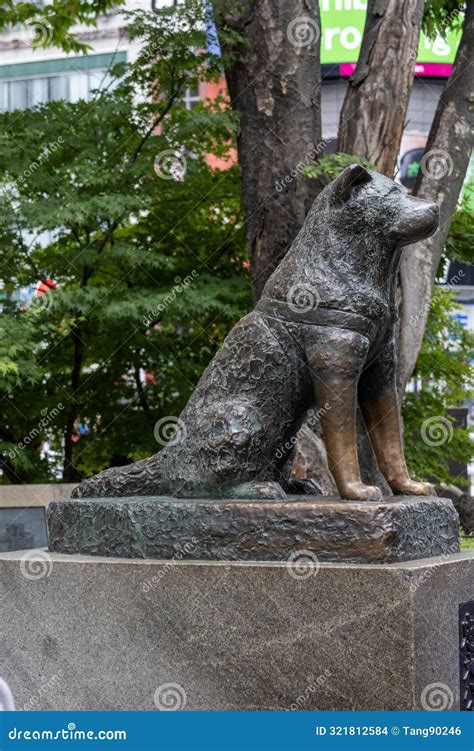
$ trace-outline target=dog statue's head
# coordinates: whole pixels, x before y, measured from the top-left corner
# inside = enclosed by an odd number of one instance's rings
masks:
[[[408,195],[403,187],[389,178],[355,163],[347,168],[325,189],[330,192],[329,200],[333,213],[334,225],[352,229],[352,232],[376,234],[392,245],[399,247],[410,244],[431,236],[438,229],[439,215],[439,208],[436,204]]]

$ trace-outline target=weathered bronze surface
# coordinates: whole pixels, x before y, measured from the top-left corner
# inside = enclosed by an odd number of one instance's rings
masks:
[[[204,373],[179,420],[176,438],[157,455],[129,466],[107,470],[80,485],[72,495],[83,497],[167,494],[180,497],[286,498],[285,491],[306,491],[306,482],[289,484],[287,469],[298,431],[309,408],[315,409],[320,419],[330,469],[342,499],[381,500],[381,489],[361,482],[356,439],[356,404],[360,404],[380,468],[394,493],[424,495],[434,492],[430,484],[412,481],[407,472],[400,433],[394,341],[396,276],[402,248],[432,234],[438,226],[438,206],[407,195],[394,181],[357,165],[348,168],[318,196],[293,246],[268,281],[256,309],[236,325]]]
[[[48,510],[50,551],[141,558],[221,560],[289,560],[298,563],[324,561],[387,563],[458,552],[458,516],[448,499],[406,497],[374,503],[321,499],[274,501],[214,500],[198,499],[189,500],[161,497],[69,500],[51,503]]]

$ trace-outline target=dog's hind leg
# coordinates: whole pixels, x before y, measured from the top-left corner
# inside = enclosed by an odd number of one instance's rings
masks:
[[[268,425],[266,417],[255,403],[244,398],[233,397],[229,399],[211,403],[193,411],[192,426],[189,431],[193,438],[193,453],[190,464],[194,469],[191,475],[187,469],[173,468],[173,476],[178,477],[186,471],[191,482],[185,482],[179,493],[193,497],[244,499],[284,499],[286,495],[275,477],[275,469],[264,452],[265,441],[268,437]]]

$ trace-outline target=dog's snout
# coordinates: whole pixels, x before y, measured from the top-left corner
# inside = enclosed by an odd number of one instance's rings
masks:
[[[435,216],[438,216],[439,214],[439,208],[438,204],[433,203],[429,205],[428,208]]]

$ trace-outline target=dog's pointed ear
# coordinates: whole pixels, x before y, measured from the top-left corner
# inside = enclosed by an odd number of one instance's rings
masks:
[[[333,194],[337,203],[344,203],[349,199],[352,189],[356,186],[370,182],[371,176],[368,170],[360,164],[353,164],[343,170],[334,183]]]

